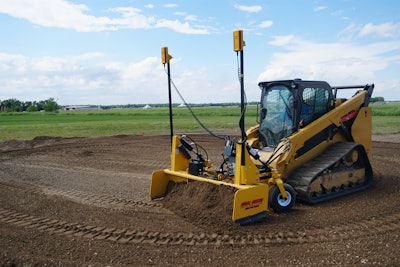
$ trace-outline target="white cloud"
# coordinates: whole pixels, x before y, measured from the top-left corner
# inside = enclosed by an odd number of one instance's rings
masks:
[[[356,24],[352,23],[351,24],[338,33],[338,38],[342,41],[349,41],[353,39],[355,35],[357,35],[360,29],[360,27],[355,25]]]
[[[234,7],[235,8],[242,11],[250,13],[256,13],[261,11],[262,9],[262,7],[258,5],[248,6],[243,5],[235,4]]]
[[[327,6],[316,6],[318,7],[314,8],[314,11],[317,12],[324,10],[328,8]]]
[[[159,19],[155,25],[156,28],[168,28],[180,33],[191,34],[208,34],[209,32],[207,28],[201,27],[194,28],[188,23],[187,22],[183,23],[177,20],[171,20],[161,19],[160,21]]]
[[[145,29],[152,27],[152,26],[155,22],[156,21],[154,17],[147,17],[143,15],[140,14],[141,10],[136,8],[128,7],[121,7],[117,8],[112,8],[107,11],[119,13],[122,15],[122,18],[116,18],[111,20],[112,22],[112,28],[107,28],[110,29],[116,30],[119,28]]]
[[[32,58],[22,55],[4,54],[0,53],[0,70],[4,75],[0,75],[0,100],[15,98],[22,101],[35,101],[47,99],[51,97],[56,99],[60,105],[77,104],[85,104],[102,105],[135,103],[136,104],[168,103],[167,77],[159,57],[148,57],[136,62],[106,61],[104,55],[97,53],[84,54],[71,57],[50,57]],[[239,101],[236,94],[239,87],[236,77],[232,74],[211,73],[208,68],[192,69],[182,69],[182,59],[176,58],[171,63],[174,70],[173,79],[180,92],[188,103],[235,102]],[[174,103],[179,103],[182,101],[173,89],[172,95]],[[254,82],[251,87],[259,94],[257,86]]]
[[[50,57],[32,58],[21,55],[6,54],[0,53],[0,71],[4,74],[0,76],[0,100],[15,98],[22,101],[37,101],[55,97],[60,105],[77,104],[85,104],[102,105],[135,103],[136,104],[168,103],[167,78],[159,57],[148,57],[136,62],[106,61],[102,54],[96,53],[91,53],[68,57]],[[172,62],[174,71],[175,83],[188,103],[203,103],[219,101],[238,101],[235,95],[231,94],[232,90],[238,88],[238,84],[230,85],[230,79],[236,81],[230,77],[224,77],[210,73],[208,69],[181,69],[181,60],[177,58]],[[181,102],[179,96],[173,91],[173,102]]]
[[[173,3],[168,3],[170,4],[165,4],[164,7],[169,8],[173,8],[178,7],[178,5]]]
[[[106,28],[111,21],[107,18],[103,17],[97,18],[93,16],[83,14],[84,12],[89,10],[87,6],[82,4],[74,4],[61,0],[54,1],[50,0],[37,1],[21,0],[10,1],[4,0],[0,0],[0,12],[8,14],[15,17],[28,20],[35,24],[47,27],[72,28],[78,31],[85,31],[89,28],[95,31],[98,30],[99,25]]]
[[[377,25],[372,24],[374,23],[369,23],[363,26],[359,33],[360,36],[374,35],[378,37],[387,38],[396,38],[400,36],[400,23],[393,23],[390,22],[381,24]]]
[[[268,44],[275,46],[283,46],[288,44],[293,40],[296,38],[292,35],[287,35],[285,36],[274,36],[272,42],[271,40]]]
[[[258,26],[258,27],[263,28],[268,28],[272,26],[273,24],[274,23],[270,20],[265,20],[267,21],[262,21]]]
[[[134,63],[110,62],[104,62],[101,54],[97,53],[84,54],[72,57],[53,57],[31,58],[25,56],[0,53],[0,68],[3,74],[0,78],[0,96],[0,100],[15,98],[23,101],[44,100],[52,97],[59,100],[59,104],[115,104],[138,103],[168,103],[168,95],[159,91],[165,88],[165,77],[160,59],[156,57],[150,57]]]
[[[119,14],[122,17],[114,17],[87,15],[90,11],[86,5],[81,4],[77,5],[64,0],[43,0],[39,1],[23,0],[16,0],[10,1],[4,0],[0,0],[0,13],[4,13],[14,17],[27,20],[37,25],[45,27],[53,27],[67,29],[71,29],[80,32],[88,32],[113,31],[124,28],[137,29],[143,29],[164,27],[181,33],[192,34],[209,34],[205,26],[200,26],[193,28],[190,24],[181,22],[177,20],[173,21],[165,19],[157,19],[153,16],[145,16],[140,9],[132,7],[123,7],[111,8],[106,11]],[[185,20],[194,20],[196,17],[190,16]],[[146,8],[151,8],[153,5],[147,5]],[[172,7],[175,5],[166,5]]]
[[[258,81],[267,80],[274,80],[300,78],[307,80],[324,80],[328,82],[332,85],[344,85],[374,83],[378,86],[385,81],[385,77],[384,73],[389,68],[399,68],[399,57],[394,53],[400,49],[400,42],[384,42],[372,44],[358,45],[346,43],[334,43],[330,44],[309,42],[291,37],[291,42],[285,43],[284,50],[280,53],[275,53],[264,71],[258,76]],[[399,93],[388,88],[386,88],[382,91],[386,98],[399,99]],[[395,81],[391,82],[400,86],[400,77]]]
[[[197,16],[195,15],[187,15],[186,17],[185,15],[185,20],[190,21],[197,21]]]
[[[365,37],[372,36],[378,38],[385,38],[394,39],[400,37],[400,23],[395,23],[387,22],[389,23],[384,23],[376,25],[372,23],[368,23],[362,26],[357,25],[353,23],[348,26],[344,29],[338,34],[339,38],[343,41],[348,41],[353,39],[357,37]]]
[[[229,102],[240,102],[240,96],[238,93],[240,90],[240,85],[236,75],[231,73],[227,74],[215,73],[210,73],[209,68],[201,68],[199,69],[183,70],[178,75],[174,74],[174,82],[187,103],[206,103]],[[258,85],[249,81],[246,84],[246,89],[255,89],[256,95],[259,95]],[[177,93],[173,92],[173,102],[180,102],[181,100]]]
[[[152,9],[155,7],[153,4],[148,4],[144,6],[145,8]]]
[[[173,14],[176,16],[180,16],[185,18],[185,20],[190,21],[197,21],[197,16],[195,15],[190,15],[185,12],[174,12]]]

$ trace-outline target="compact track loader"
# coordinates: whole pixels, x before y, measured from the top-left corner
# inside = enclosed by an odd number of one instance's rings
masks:
[[[279,212],[285,212],[291,209],[297,200],[313,204],[364,189],[370,185],[373,174],[369,160],[371,156],[372,114],[369,102],[374,88],[373,84],[331,87],[326,81],[305,81],[300,79],[260,82],[261,96],[259,115],[259,124],[244,131],[244,114],[245,108],[243,82],[243,72],[241,72],[241,104],[242,115],[239,122],[242,134],[240,139],[231,140],[227,137],[223,152],[224,160],[217,169],[200,153],[195,141],[183,135],[171,135],[171,168],[155,171],[152,176],[150,195],[152,199],[165,197],[169,183],[188,183],[194,181],[211,183],[217,186],[226,186],[235,188],[232,212],[232,220],[241,225],[245,225],[263,220],[269,209]],[[243,70],[243,39],[242,31],[235,31],[234,36],[234,50],[240,54],[241,71]],[[337,91],[350,89],[357,91],[350,99],[338,98]],[[169,63],[170,55],[163,55],[163,63]]]

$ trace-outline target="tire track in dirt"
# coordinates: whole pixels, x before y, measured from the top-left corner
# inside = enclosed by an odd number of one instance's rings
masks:
[[[134,201],[129,199],[120,198],[103,195],[93,194],[85,192],[81,192],[76,190],[61,190],[48,187],[38,187],[26,184],[21,184],[9,182],[0,182],[0,186],[6,189],[13,188],[26,192],[37,194],[50,195],[64,197],[72,201],[83,204],[116,209],[128,209],[135,210],[139,209],[148,213],[172,214],[172,212],[164,208],[161,203],[151,202]]]
[[[52,170],[61,172],[65,172],[66,170],[70,172],[83,173],[93,174],[108,175],[115,175],[115,171],[111,170],[101,170],[90,167],[84,166],[66,167],[59,164],[51,164],[47,163],[47,165],[41,164],[37,164],[37,161],[29,163],[19,163],[11,162],[1,163],[5,166],[19,167],[29,169],[27,168],[45,171],[52,171]],[[142,175],[147,177],[151,175],[151,172],[148,171],[144,172],[138,172],[133,173],[129,172],[118,172],[118,176],[130,178],[134,177],[136,178]]]
[[[21,213],[0,208],[0,222],[11,224],[15,226],[45,231],[52,235],[62,235],[100,240],[104,240],[121,243],[147,244],[158,245],[175,245],[198,246],[210,245],[214,246],[233,245],[237,246],[244,245],[277,244],[304,243],[330,242],[363,236],[392,231],[400,229],[400,213],[394,213],[383,217],[379,219],[363,220],[355,223],[310,230],[294,232],[287,232],[271,233],[263,235],[255,235],[251,234],[243,235],[235,235],[199,232],[200,233],[163,233],[150,231],[143,229],[137,229],[133,230],[124,228],[120,229],[94,226],[75,223]]]
[[[1,155],[0,160],[2,161],[21,156],[25,157],[34,154],[57,152],[61,151],[67,153],[76,151],[87,152],[95,151],[98,153],[106,153],[115,149],[116,145],[120,148],[120,152],[125,151],[129,152],[129,148],[133,147],[139,151],[145,151],[149,149],[146,140],[153,137],[148,136],[137,138],[137,136],[111,136],[107,137],[101,137],[81,138],[77,137],[71,138],[45,137],[32,139],[34,140],[24,141],[17,140],[4,142],[0,148]],[[159,150],[159,152],[164,154],[164,150]],[[154,154],[150,157],[157,158]],[[149,156],[146,152],[144,156]]]
[[[211,245],[215,246],[228,245],[243,245],[276,244],[322,242],[349,239],[375,234],[381,232],[388,232],[400,229],[400,212],[395,212],[379,218],[375,218],[321,228],[304,230],[261,234],[221,234],[205,232],[183,232],[179,233],[173,232],[156,232],[143,229],[133,229],[107,227],[81,224],[47,217],[36,216],[7,209],[0,208],[0,221],[20,227],[25,227],[48,232],[49,234],[62,235],[125,243],[165,245],[185,245],[192,246]],[[62,196],[81,203],[92,205],[115,208],[129,208],[136,209],[145,208],[148,213],[172,214],[159,203],[152,202],[148,203],[133,201],[121,198],[117,198],[104,195],[89,194],[77,191],[66,191],[44,187],[39,188],[31,185],[24,184],[0,182],[0,187],[7,189],[11,188],[36,194],[42,194]],[[148,210],[151,206],[152,210]]]

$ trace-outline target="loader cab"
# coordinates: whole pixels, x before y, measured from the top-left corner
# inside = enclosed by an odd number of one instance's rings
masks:
[[[333,107],[333,99],[332,90],[328,83],[321,81],[304,81],[300,79],[293,80],[266,82],[259,83],[261,91],[261,99],[259,137],[262,145],[266,147],[276,147],[282,139],[289,136],[303,127],[307,125],[326,113]]]

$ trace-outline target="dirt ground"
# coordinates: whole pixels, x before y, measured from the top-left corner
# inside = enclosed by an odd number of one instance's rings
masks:
[[[65,138],[38,137],[30,141],[7,141],[0,144],[0,266],[224,266],[370,266],[374,265],[399,266],[400,236],[400,135],[374,136],[372,164],[374,172],[373,186],[364,191],[313,206],[297,203],[291,212],[282,214],[270,212],[264,222],[249,226],[234,225],[229,218],[224,219],[227,204],[224,200],[218,205],[205,205],[203,212],[178,211],[164,205],[162,201],[151,201],[149,195],[149,187],[152,171],[169,167],[169,136],[121,136],[90,138]],[[190,136],[204,147],[213,161],[220,163],[224,143],[207,135]],[[201,197],[189,197],[185,206],[196,205],[215,197],[215,189],[201,187]]]

